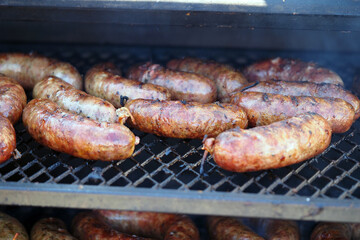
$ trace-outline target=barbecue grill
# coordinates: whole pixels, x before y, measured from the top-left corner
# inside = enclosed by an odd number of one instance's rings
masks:
[[[251,4],[246,1],[188,1],[184,0],[152,1],[82,1],[78,0],[58,1],[4,1],[0,2],[0,52],[37,52],[43,55],[72,63],[83,74],[96,63],[107,61],[113,62],[126,72],[127,68],[134,63],[149,61],[162,64],[173,58],[188,56],[210,59],[231,65],[239,69],[258,60],[277,56],[315,62],[338,73],[342,78],[347,89],[351,89],[352,80],[360,68],[360,46],[358,42],[360,35],[360,6],[357,1],[338,2],[332,1],[255,1]],[[200,175],[200,161],[203,153],[201,140],[184,140],[159,137],[132,129],[141,140],[132,157],[122,161],[105,162],[89,161],[53,151],[35,142],[26,131],[21,123],[16,124],[17,148],[23,155],[19,160],[12,159],[0,165],[0,205],[12,205],[95,209],[93,208],[170,212],[191,214],[281,218],[301,220],[318,220],[352,222],[360,222],[360,122],[358,119],[347,133],[333,135],[331,145],[321,154],[310,160],[284,168],[247,173],[233,173],[220,169],[209,156],[205,164],[206,175]]]

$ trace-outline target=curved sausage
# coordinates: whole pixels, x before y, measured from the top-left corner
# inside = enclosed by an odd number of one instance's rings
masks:
[[[240,92],[232,95],[230,102],[243,108],[248,116],[249,124],[250,127],[265,125],[292,117],[302,113],[311,112],[317,113],[326,119],[330,125],[334,133],[340,133],[345,132],[350,129],[354,119],[354,111],[352,106],[344,100],[335,98],[320,98],[300,96],[286,96],[278,94],[271,94],[255,92],[240,93]]]
[[[56,218],[50,218],[52,217],[48,218],[45,218],[41,219],[35,223],[31,230],[31,240],[76,240],[76,238],[71,235],[66,228],[66,227],[65,223],[61,220]]]
[[[38,142],[56,151],[63,152],[78,157],[86,159],[107,161],[124,159],[130,157],[133,153],[135,144],[137,144],[139,140],[128,128],[123,125],[114,123],[100,122],[90,119],[85,118],[69,111],[61,109],[57,104],[47,99],[32,99],[24,109],[23,114],[23,123],[30,135]]]
[[[247,126],[247,117],[244,111],[239,107],[228,104],[218,105],[214,103],[208,104],[203,104],[195,102],[191,102],[187,103],[179,101],[161,101],[138,99],[126,102],[125,108],[128,108],[134,120],[128,119],[129,123],[135,128],[141,131],[167,137],[180,138],[196,138],[201,139],[206,135],[211,136],[215,136],[224,131],[235,127],[246,128]]]
[[[143,240],[150,239],[122,233],[112,228],[103,222],[99,220],[99,218],[90,212],[82,212],[75,216],[72,223],[73,234],[80,240]]]
[[[14,151],[16,147],[16,135],[14,127],[8,119],[0,114],[0,163],[5,161],[9,159]]]
[[[111,210],[96,210],[94,213],[115,229],[121,232],[129,233],[158,239],[171,240],[200,240],[198,229],[189,217],[182,215],[164,213],[146,212],[123,211]]]
[[[360,100],[353,94],[349,91],[345,90],[342,86],[326,83],[321,83],[301,82],[281,81],[273,80],[271,81],[264,81],[255,83],[251,83],[244,87],[236,90],[242,92],[258,92],[274,94],[278,94],[290,96],[306,96],[328,98],[339,98],[344,100],[352,105],[354,109],[355,113],[355,120],[360,116]]]
[[[4,213],[0,212],[0,239],[7,240],[13,240],[14,238],[17,240],[28,240],[29,238],[27,233],[23,225],[16,219]]]
[[[277,58],[271,59],[266,60],[255,63],[245,68],[243,72],[245,76],[249,82],[260,81],[278,80],[293,81],[297,81],[319,83],[328,83],[335,84],[343,86],[344,84],[342,80],[339,75],[332,71],[328,69],[319,67],[313,63],[305,62],[298,60],[289,59],[285,59],[278,57]]]
[[[74,112],[88,118],[99,121],[112,123],[117,120],[116,111],[115,107],[109,102],[97,97],[92,96],[82,91],[77,89],[59,78],[49,76],[51,77],[46,77],[41,81],[36,84],[33,89],[33,98],[45,98],[49,99],[57,104],[64,109]]]
[[[298,224],[294,221],[287,220],[267,219],[262,219],[258,221],[259,228],[264,229],[265,233],[265,238],[268,240],[300,240],[300,234]]]
[[[0,73],[15,79],[20,85],[26,89],[32,89],[36,83],[42,79],[47,76],[55,76],[74,86],[74,87],[78,89],[82,89],[82,79],[80,75],[77,70],[73,66],[68,63],[63,62],[35,54],[11,53],[2,53],[0,56]]]
[[[248,227],[244,225],[234,218],[226,217],[208,217],[207,222],[210,238],[213,240],[265,240],[254,232]]]
[[[333,239],[340,240],[351,240],[351,229],[349,224],[343,223],[319,223],[314,229],[311,234],[311,240],[335,240]]]
[[[200,74],[205,76],[211,79],[216,83],[218,98],[222,101],[228,97],[228,95],[236,89],[248,83],[246,79],[242,73],[227,65],[218,63],[214,61],[204,61],[200,59],[187,57],[182,59],[176,59],[172,60],[167,63],[167,68],[175,70],[189,72]]]
[[[134,80],[127,79],[120,76],[115,66],[111,63],[101,63],[103,64],[98,64],[93,67],[86,73],[85,80],[85,87],[86,91],[90,94],[104,99],[112,103],[115,107],[119,108],[122,107],[120,97],[125,96],[129,99],[136,99],[140,98],[147,99],[171,100],[171,95],[169,90],[163,87],[149,83],[145,83]]]
[[[27,102],[27,98],[24,89],[17,83],[12,79],[7,77],[0,74],[0,112],[3,116],[8,118],[13,125],[20,119],[23,109]]]
[[[297,116],[265,126],[256,127],[248,130],[236,129],[229,130],[220,134],[215,138],[209,138],[205,140],[204,149],[210,152],[213,156],[215,162],[222,168],[226,170],[237,172],[257,171],[266,169],[279,168],[300,162],[313,157],[321,153],[329,146],[331,139],[331,128],[327,121],[319,115],[312,113],[309,113]]]
[[[130,68],[128,74],[128,78],[140,81],[146,83],[150,83],[164,87],[170,90],[173,99],[189,101],[193,101],[202,103],[206,103],[215,102],[217,94],[216,91],[216,86],[214,82],[208,78],[199,74],[183,72],[167,69],[157,64],[147,63],[139,66],[134,66]]]

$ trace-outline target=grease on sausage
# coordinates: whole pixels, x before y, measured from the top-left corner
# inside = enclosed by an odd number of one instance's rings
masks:
[[[332,239],[341,240],[351,240],[351,228],[349,224],[345,223],[326,223],[325,222],[317,224],[313,231],[312,231],[310,239],[313,240],[334,240]]]
[[[5,117],[0,114],[0,163],[5,161],[9,159],[14,151],[16,147],[16,135],[15,130],[10,121]]]

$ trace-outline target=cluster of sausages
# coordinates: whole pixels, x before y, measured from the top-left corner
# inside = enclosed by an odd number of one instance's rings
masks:
[[[22,115],[24,125],[32,137],[38,142],[55,150],[86,159],[107,161],[124,159],[130,157],[140,140],[123,123],[127,124],[141,131],[167,137],[204,139],[204,149],[211,154],[218,165],[227,170],[240,172],[282,167],[308,159],[324,151],[330,143],[332,133],[346,132],[360,115],[360,101],[356,96],[343,88],[343,82],[337,74],[327,69],[321,68],[312,63],[277,58],[249,65],[242,73],[224,64],[192,58],[175,59],[168,62],[166,67],[151,63],[147,63],[133,66],[128,70],[126,78],[121,76],[121,72],[111,63],[100,63],[88,70],[83,83],[80,75],[72,65],[32,54],[0,54],[0,73],[5,75],[0,78],[1,99],[0,103],[13,111],[3,111],[0,121],[3,122],[0,135],[2,140],[0,161],[4,161],[10,157],[15,148],[15,131],[9,122],[5,123],[7,117],[13,124]],[[26,106],[26,96],[21,86],[27,89],[32,89],[33,99]],[[84,84],[86,92],[81,91]]]

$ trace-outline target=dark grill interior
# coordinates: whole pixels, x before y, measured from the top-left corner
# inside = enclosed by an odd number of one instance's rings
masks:
[[[322,154],[313,159],[287,167],[273,170],[248,173],[234,173],[223,170],[216,166],[212,158],[208,157],[205,166],[206,176],[199,175],[200,161],[203,154],[201,140],[184,140],[159,137],[132,129],[141,140],[132,157],[123,161],[106,162],[96,161],[88,161],[53,151],[35,142],[26,131],[21,123],[16,124],[17,140],[17,148],[22,154],[22,158],[17,160],[12,159],[0,165],[0,182],[69,184],[76,185],[100,185],[100,189],[118,187],[139,189],[143,188],[162,189],[175,189],[180,196],[184,192],[189,191],[248,193],[253,193],[256,198],[265,195],[279,195],[342,199],[360,199],[360,124],[358,120],[347,133],[333,135],[331,146]],[[227,63],[239,68],[258,60],[269,57],[281,56],[301,59],[306,61],[310,60],[336,71],[343,79],[347,89],[350,89],[352,79],[360,66],[360,55],[345,53],[302,52],[219,49],[121,47],[113,46],[39,45],[0,45],[0,52],[10,52],[15,51],[24,52],[35,51],[44,55],[72,63],[83,74],[95,63],[110,61],[118,65],[125,71],[132,64],[150,60],[154,62],[164,64],[172,58],[184,56],[196,56]]]

